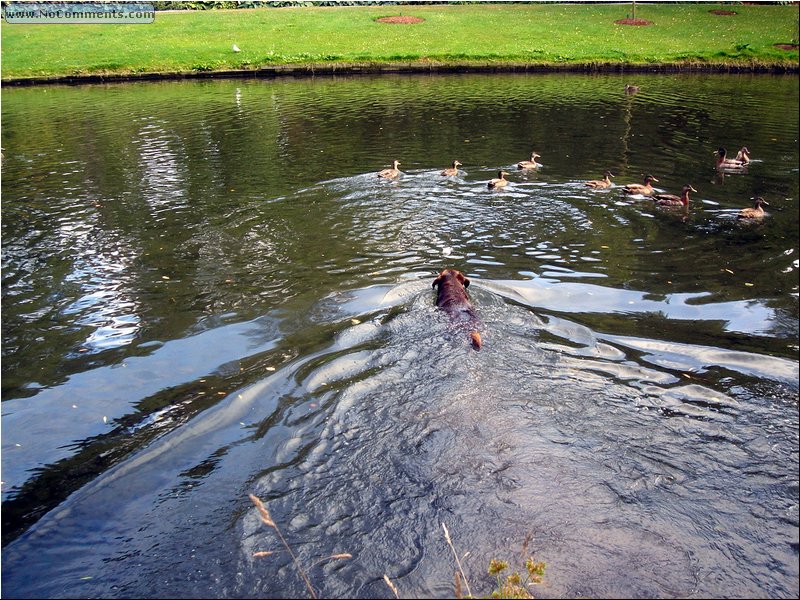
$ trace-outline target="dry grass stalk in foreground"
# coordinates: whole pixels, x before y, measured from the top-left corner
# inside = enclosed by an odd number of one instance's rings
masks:
[[[259,498],[252,494],[248,496],[258,510],[262,522],[266,525],[274,529],[281,542],[290,555],[312,598],[316,599],[317,596],[305,571],[294,554],[274,521],[271,517],[265,505]],[[348,553],[341,553],[328,556],[315,562],[313,566],[327,560],[338,560],[352,558],[352,555]],[[253,557],[263,557],[271,555],[275,553],[271,551],[263,551],[253,553]]]
[[[441,523],[444,532],[445,538],[452,551],[459,570],[456,574],[456,592],[460,594],[460,582],[463,581],[467,589],[468,597],[472,598],[473,596],[468,582],[453,544],[448,530],[445,524]],[[459,598],[462,596],[458,595],[456,596]],[[460,578],[458,577],[460,572]]]
[[[488,574],[496,576],[497,586],[491,593],[491,598],[513,598],[534,599],[528,590],[528,586],[542,582],[545,566],[544,562],[534,562],[533,557],[529,556],[525,563],[527,574],[524,582],[518,571],[506,576],[505,580],[501,580],[501,573],[508,568],[508,562],[491,559]],[[249,497],[258,510],[261,520],[264,524],[274,529],[280,540],[292,559],[312,598],[316,600],[318,598],[306,573],[280,531],[263,502],[251,493]],[[442,523],[445,539],[451,550],[455,559],[458,569],[455,573],[455,586],[454,590],[456,598],[464,598],[462,590],[462,581],[467,591],[467,598],[474,598],[459,558],[446,525]],[[351,553],[337,553],[316,561],[312,566],[327,560],[336,560],[352,558]],[[396,598],[400,598],[398,590],[388,576],[384,574],[383,579]],[[276,553],[272,551],[260,551],[252,553],[254,557],[265,557]],[[523,553],[527,553],[528,539],[523,543]]]
[[[514,572],[502,579],[500,574],[509,567],[507,562],[495,559],[491,560],[488,573],[496,577],[496,587],[491,594],[491,598],[502,599],[534,599],[528,588],[535,584],[541,583],[546,565],[542,562],[535,562],[532,556],[528,556],[525,562],[527,574],[524,580],[518,572]],[[445,538],[455,557],[458,569],[455,574],[455,587],[454,594],[456,598],[463,598],[461,586],[462,580],[467,588],[467,598],[473,598],[471,591],[459,559],[446,526],[442,522],[442,527],[445,534]],[[523,554],[527,554],[527,548],[530,540],[528,537],[523,544]]]

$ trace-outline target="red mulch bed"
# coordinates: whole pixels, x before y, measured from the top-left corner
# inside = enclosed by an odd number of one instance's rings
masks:
[[[424,22],[424,19],[416,17],[410,16],[392,16],[388,17],[382,17],[375,20],[382,23],[401,24],[413,24],[420,23]]]
[[[709,10],[708,12],[712,14],[723,16],[730,16],[735,15],[738,13],[734,11],[733,11],[718,9],[714,9],[716,10]]]
[[[774,47],[784,50],[797,50],[798,48],[798,44],[774,44]]]
[[[646,26],[651,25],[654,23],[648,20],[642,19],[635,19],[627,18],[614,21],[617,24],[623,25]]]

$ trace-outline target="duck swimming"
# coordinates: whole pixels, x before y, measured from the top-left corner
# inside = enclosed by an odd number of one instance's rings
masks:
[[[625,93],[628,94],[634,94],[640,91],[640,87],[635,85],[627,84],[625,86]]]
[[[441,173],[442,176],[459,176],[458,167],[459,166],[463,165],[457,160],[453,160],[452,167],[444,170]]]
[[[536,158],[542,157],[538,153],[534,151],[531,155],[531,159],[529,160],[520,161],[516,166],[520,169],[533,169],[538,168],[542,165],[536,162]]]
[[[653,176],[648,174],[644,178],[644,184],[628,184],[624,186],[623,190],[624,194],[637,195],[635,194],[649,196],[655,191],[651,184],[651,183],[660,181]]]
[[[750,153],[747,147],[742,147],[738,152],[735,158],[735,160],[739,161],[746,165],[750,162]]]
[[[609,188],[613,185],[610,179],[615,176],[609,171],[604,172],[604,179],[600,180],[592,180],[588,181],[583,185],[593,188]]]
[[[402,163],[394,159],[392,168],[387,168],[382,170],[378,173],[378,177],[385,178],[389,179],[396,178],[401,174],[397,167]]]
[[[669,194],[656,194],[653,198],[657,205],[662,206],[679,206],[688,207],[689,199],[689,192],[698,192],[691,185],[686,184],[683,188],[680,196]]]
[[[733,159],[726,158],[727,152],[724,147],[721,147],[713,153],[717,155],[716,168],[719,170],[742,170],[746,168],[748,162],[743,162],[743,160]],[[749,163],[749,154],[747,160]]]
[[[508,183],[504,176],[509,174],[501,170],[498,174],[498,178],[493,178],[487,183],[487,187],[491,189],[496,188],[505,187]]]
[[[755,203],[753,208],[745,208],[740,211],[737,217],[739,219],[759,219],[764,217],[765,213],[763,205],[770,206],[764,199],[765,198],[759,196],[754,198],[753,199]]]

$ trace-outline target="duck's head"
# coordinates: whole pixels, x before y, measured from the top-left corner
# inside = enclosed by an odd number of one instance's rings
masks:
[[[692,185],[688,184],[686,184],[683,188],[683,192],[685,193],[690,192],[697,193],[697,191]]]
[[[462,166],[462,164],[460,161],[456,160],[454,160],[453,163],[453,167],[455,168],[459,166]]]
[[[649,174],[645,176],[644,181],[645,185],[646,185],[653,182],[659,182],[659,180],[653,176]]]
[[[607,178],[611,178],[615,177],[610,171],[606,171],[604,174],[605,177]]]
[[[393,163],[393,168],[396,169],[401,164],[400,161],[396,160],[394,160]]]
[[[721,158],[725,158],[727,154],[727,150],[723,147],[719,147],[713,154],[717,155]]]
[[[534,151],[531,154],[531,160],[535,160],[537,158],[541,157],[541,155]]]
[[[501,178],[505,178],[503,177],[509,174],[509,173],[505,171],[502,170],[498,172],[498,177]]]
[[[768,201],[767,203],[764,198],[759,196],[760,197],[755,197],[751,199],[755,202],[755,207],[758,208],[764,206],[769,206],[769,205]]]

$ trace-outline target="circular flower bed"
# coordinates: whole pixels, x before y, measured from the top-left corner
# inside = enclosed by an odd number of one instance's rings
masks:
[[[375,20],[378,22],[384,23],[399,24],[413,24],[420,23],[424,22],[424,19],[416,17],[410,16],[391,16],[387,17],[382,17]]]

